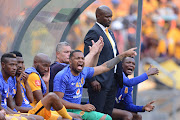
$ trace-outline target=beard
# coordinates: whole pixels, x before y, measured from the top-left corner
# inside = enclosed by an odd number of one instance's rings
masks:
[[[19,76],[22,74],[18,72],[17,71],[15,76],[19,77]]]
[[[81,70],[77,70],[76,68],[72,67],[70,67],[73,72],[77,74],[79,74],[79,73],[83,71]]]
[[[42,77],[45,75],[41,73],[41,68],[40,70],[39,64],[36,68],[37,71],[40,75]]]
[[[21,76],[19,75],[23,72],[22,71],[20,72],[17,68],[16,75],[17,76]],[[22,70],[22,69],[21,68],[21,70]]]

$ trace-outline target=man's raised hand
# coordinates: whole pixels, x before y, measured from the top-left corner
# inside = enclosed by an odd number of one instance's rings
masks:
[[[26,81],[27,83],[28,75],[28,74],[24,72],[22,72],[18,78],[17,76],[17,80],[16,78],[17,82],[20,82],[21,78],[25,84]]]
[[[156,101],[153,101],[149,103],[143,107],[143,110],[150,112],[156,107],[153,105],[152,104]]]
[[[135,50],[138,48],[136,47],[134,48],[132,48],[124,52],[122,52],[126,55],[123,57],[135,57],[137,54]]]
[[[148,76],[154,75],[159,73],[159,72],[158,68],[152,68],[152,65],[149,66],[151,67],[149,67],[147,72],[146,72]]]
[[[97,54],[99,54],[101,52],[104,45],[104,42],[102,37],[100,36],[98,41],[96,43],[92,40],[91,39],[92,43],[92,46],[89,46],[89,49],[90,53]]]

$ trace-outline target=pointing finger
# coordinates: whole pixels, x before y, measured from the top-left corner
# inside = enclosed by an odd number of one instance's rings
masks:
[[[156,101],[152,101],[148,104],[152,104]]]

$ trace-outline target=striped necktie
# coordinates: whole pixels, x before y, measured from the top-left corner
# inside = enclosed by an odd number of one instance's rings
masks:
[[[110,35],[107,27],[105,30],[106,31],[106,35],[108,38],[111,44],[111,45],[113,49],[113,45],[110,37]]]

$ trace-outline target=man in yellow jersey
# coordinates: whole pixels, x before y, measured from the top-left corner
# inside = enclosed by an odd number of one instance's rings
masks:
[[[23,77],[22,81],[21,79],[22,86],[21,84],[22,90],[23,101],[21,106],[17,106],[15,107],[17,111],[28,113],[27,112],[32,109],[32,106],[29,104],[32,103],[34,98],[33,99],[33,95],[30,87],[26,79],[26,78],[27,77],[28,79],[28,76],[26,76],[26,77]],[[16,55],[17,62],[17,66],[16,77],[17,77],[21,76],[19,75],[23,73],[23,75],[25,76],[24,73],[23,72],[24,70],[23,71],[24,67],[23,69],[24,65],[24,61],[21,53],[17,51],[12,51],[14,52],[10,52]],[[39,119],[39,118],[35,116],[33,116],[34,118]],[[46,97],[47,98],[46,96],[45,98],[42,98],[46,100],[44,101],[47,101]],[[59,115],[55,115],[58,117],[59,117]],[[15,88],[13,85],[12,88]],[[17,90],[13,90],[11,91],[15,91]]]
[[[28,81],[34,97],[34,101],[31,104],[32,107],[35,107],[27,113],[39,115],[44,117],[45,119],[50,120],[61,119],[60,115],[61,116],[64,118],[70,119],[71,120],[76,118],[73,118],[67,113],[66,109],[61,102],[58,96],[54,93],[48,93],[44,98],[44,96],[46,93],[46,85],[43,80],[42,77],[49,72],[49,68],[51,61],[50,63],[50,59],[46,54],[40,53],[34,57],[34,60],[33,67],[31,67],[25,70],[26,73],[29,74]],[[51,107],[53,107],[59,115],[50,112]],[[74,117],[76,117],[75,115]]]

